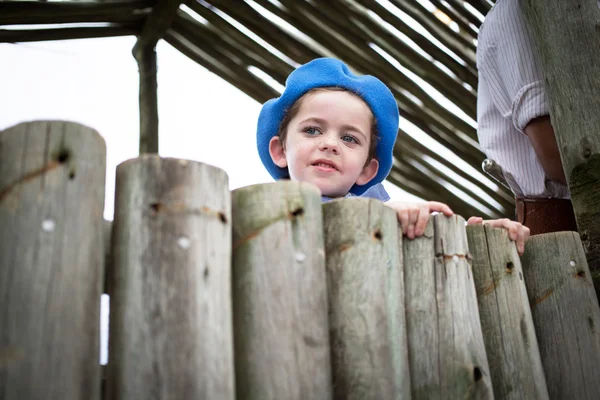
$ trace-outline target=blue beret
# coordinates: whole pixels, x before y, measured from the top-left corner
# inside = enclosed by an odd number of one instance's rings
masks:
[[[399,115],[397,103],[393,95],[386,85],[378,79],[369,75],[354,75],[344,63],[336,59],[328,58],[319,58],[299,67],[288,76],[285,89],[281,96],[267,101],[263,106],[260,113],[257,126],[257,145],[260,158],[266,168],[274,179],[280,179],[288,177],[286,168],[281,168],[274,164],[269,153],[269,143],[272,137],[277,136],[280,125],[286,113],[298,99],[311,89],[322,87],[338,87],[346,89],[361,97],[367,103],[376,119],[376,127],[379,137],[376,149],[376,157],[379,162],[379,169],[377,175],[367,184],[360,186],[355,184],[349,191],[356,195],[360,195],[370,187],[383,181],[391,171],[393,147],[397,136],[399,124]]]

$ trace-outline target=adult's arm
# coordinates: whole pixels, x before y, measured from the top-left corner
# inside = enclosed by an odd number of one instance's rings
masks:
[[[558,146],[552,125],[551,124],[550,117],[546,115],[531,120],[525,128],[524,131],[528,137],[546,175],[551,180],[566,184],[566,179],[560,156]]]

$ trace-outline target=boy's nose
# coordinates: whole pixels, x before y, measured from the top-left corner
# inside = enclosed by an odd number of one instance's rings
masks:
[[[325,151],[330,151],[334,153],[334,154],[338,154],[339,152],[339,145],[337,141],[334,137],[325,135],[322,138],[320,145],[320,150]]]

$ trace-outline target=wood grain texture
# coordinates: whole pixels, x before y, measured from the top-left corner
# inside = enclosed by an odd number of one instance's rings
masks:
[[[159,124],[157,90],[157,55],[154,46],[148,46],[138,49],[136,57],[139,73],[139,105],[140,129],[139,154],[148,153],[158,154],[159,144],[158,136],[159,132]]]
[[[415,399],[456,399],[460,398],[491,399],[493,395],[489,368],[482,335],[471,266],[467,259],[468,248],[463,218],[458,216],[448,217],[437,215],[431,218],[422,237],[412,240],[403,239],[403,253],[405,277],[407,329],[412,392]]]
[[[522,260],[524,275],[534,323],[536,330],[542,362],[544,367],[550,398],[596,399],[600,398],[600,312],[579,235],[573,231],[532,236],[527,244]]]
[[[230,195],[227,175],[221,169],[195,162],[147,155],[123,163],[117,167],[115,215],[111,248],[110,290],[111,302],[107,391],[109,399],[191,399],[195,398],[234,399],[233,341],[231,307],[231,236]]]
[[[106,153],[104,141],[97,132],[80,124],[56,121],[40,121],[21,124],[0,132],[0,398],[8,400],[46,399],[98,399],[100,379],[99,352],[99,315],[103,276],[103,220]]]
[[[529,304],[519,256],[514,242],[510,241],[506,230],[485,225],[472,225],[467,227],[468,242],[472,260],[472,268],[478,300],[479,312],[495,397],[499,399],[548,399],[548,392]]]
[[[600,298],[600,217],[600,115],[600,44],[600,7],[597,0],[524,0],[522,4],[524,14],[533,34],[533,39],[540,56],[548,97],[550,114],[569,188],[579,230],[598,297]]]
[[[329,306],[334,399],[411,399],[404,305],[404,281],[401,256],[401,239],[398,235],[397,217],[394,211],[377,200],[354,198],[326,203],[323,207]]]
[[[287,399],[331,399],[332,394],[324,247],[323,241],[321,199],[318,189],[311,185],[288,180],[274,183],[250,186],[232,191],[233,231],[233,291],[237,398],[250,400]]]

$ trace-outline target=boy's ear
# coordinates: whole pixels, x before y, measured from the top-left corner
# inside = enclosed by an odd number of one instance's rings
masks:
[[[364,167],[356,182],[357,185],[364,185],[371,181],[377,174],[379,168],[379,164],[378,159],[372,158],[368,164]]]
[[[269,144],[269,151],[271,158],[275,165],[281,168],[287,167],[287,161],[285,151],[283,144],[278,136],[271,137]]]

